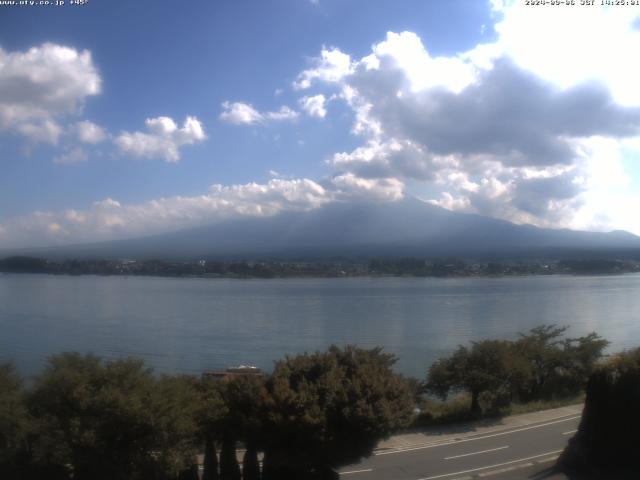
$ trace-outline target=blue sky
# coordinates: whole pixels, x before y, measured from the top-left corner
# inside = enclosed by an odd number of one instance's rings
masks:
[[[638,8],[605,9],[575,6],[571,12],[550,8],[528,9],[519,1],[374,2],[349,0],[175,1],[120,1],[90,0],[85,5],[0,7],[0,246],[63,244],[134,236],[178,229],[244,215],[263,216],[290,209],[309,210],[333,201],[396,201],[409,194],[446,208],[545,226],[602,230],[624,228],[640,234],[640,221],[631,212],[640,202],[640,92],[632,61],[639,45]]]

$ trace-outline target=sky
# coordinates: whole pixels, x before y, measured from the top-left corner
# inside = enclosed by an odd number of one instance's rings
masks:
[[[520,0],[375,1],[367,0],[135,0],[92,0],[61,4],[21,1],[0,3],[0,248],[72,244],[162,233],[243,216],[266,216],[289,210],[308,211],[333,202],[393,202],[411,196],[448,209],[548,227],[604,231],[621,229],[640,234],[640,74],[636,64],[640,43],[640,6],[552,5],[529,6]]]

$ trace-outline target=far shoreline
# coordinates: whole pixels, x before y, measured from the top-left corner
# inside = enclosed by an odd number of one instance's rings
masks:
[[[403,275],[377,275],[373,274],[336,276],[330,275],[268,276],[198,275],[174,275],[152,274],[121,274],[79,273],[23,272],[10,272],[0,271],[0,276],[23,275],[31,275],[74,278],[79,277],[85,277],[108,278],[113,277],[130,279],[135,278],[191,279],[212,280],[292,280],[318,280],[375,279],[428,279],[441,280],[464,279],[490,279],[494,280],[510,278],[532,278],[555,277],[585,277],[589,278],[600,277],[620,277],[629,275],[633,276],[640,274],[639,272],[591,273],[571,273],[565,272],[518,274],[488,275],[460,275],[438,276]]]

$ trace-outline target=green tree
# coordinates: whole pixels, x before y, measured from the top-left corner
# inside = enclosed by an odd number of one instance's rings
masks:
[[[525,358],[529,365],[529,372],[528,381],[520,386],[520,396],[526,401],[540,398],[553,390],[554,378],[562,367],[566,364],[567,360],[562,348],[564,341],[562,337],[568,328],[567,326],[559,327],[555,325],[542,325],[532,329],[526,334],[520,334],[520,339],[515,343],[519,353]]]
[[[288,357],[276,363],[274,372],[267,384],[268,393],[265,426],[265,454],[263,476],[264,480],[303,478],[338,478],[333,469],[370,455],[377,442],[408,422],[413,408],[412,396],[404,379],[393,372],[392,367],[396,360],[393,355],[385,353],[379,348],[365,350],[350,346],[343,349],[333,346],[327,351]]]
[[[218,461],[215,440],[211,436],[207,435],[205,438],[204,451],[204,456],[202,480],[219,480]]]
[[[223,423],[224,437],[227,442],[223,441],[223,453],[221,457],[221,468],[223,457],[226,463],[225,469],[230,475],[230,480],[236,480],[239,469],[236,458],[235,445],[238,440],[243,442],[245,446],[245,454],[243,460],[242,476],[243,480],[257,480],[260,476],[258,457],[258,449],[261,442],[262,431],[268,394],[266,390],[265,378],[257,376],[237,376],[221,384],[221,393],[228,413]]]
[[[222,440],[221,432],[223,428],[224,420],[228,414],[228,409],[221,395],[221,383],[208,379],[203,379],[200,385],[201,409],[199,416],[200,420],[201,436],[204,440],[204,467],[202,480],[219,480],[219,465],[216,446],[217,442]]]
[[[581,337],[566,339],[563,344],[563,350],[565,354],[565,361],[562,372],[567,380],[565,382],[569,394],[584,389],[590,376],[595,370],[602,355],[609,342],[593,332]]]
[[[518,354],[524,358],[529,366],[528,380],[520,385],[519,390],[520,397],[524,400],[529,400],[575,394],[584,389],[588,378],[593,371],[604,350],[609,342],[593,332],[579,338],[563,338],[568,327],[560,327],[553,325],[544,325],[531,329],[528,334],[520,334],[520,338],[516,343]]]
[[[220,480],[241,480],[241,472],[239,464],[237,460],[236,451],[237,441],[235,433],[229,429],[225,429],[222,433],[222,445],[220,457]]]
[[[201,451],[202,441],[200,422],[201,404],[202,399],[198,387],[199,381],[193,377],[185,376],[163,376],[156,382],[152,404],[148,406],[153,413],[153,432],[154,436],[153,445],[154,457],[157,463],[158,476],[164,476],[168,478],[193,478],[191,469],[196,463],[196,455]]]
[[[141,361],[129,359],[110,362],[104,365],[99,358],[91,355],[83,356],[76,353],[65,353],[51,358],[45,372],[37,379],[30,397],[30,408],[38,423],[37,455],[40,462],[66,468],[74,479],[126,479],[141,478],[144,469],[151,461],[150,455],[153,445],[153,414],[149,408],[153,401],[153,378],[149,370],[144,367]]]
[[[198,390],[199,382],[191,377],[176,377],[166,376],[156,379],[140,359],[127,359],[103,362],[98,356],[65,353],[51,357],[43,374],[37,378],[29,397],[29,407],[35,421],[34,448],[35,462],[47,471],[56,470],[64,478],[101,480],[168,479],[187,478],[192,477],[196,454],[200,451],[202,398]]]
[[[30,425],[29,418],[24,399],[23,383],[21,378],[15,373],[13,365],[9,364],[0,364],[0,478],[13,478],[17,476],[20,469],[24,467],[28,450],[27,441]]]
[[[431,367],[428,373],[424,388],[426,392],[436,395],[444,399],[452,392],[465,391],[471,395],[470,413],[478,416],[481,412],[480,398],[483,393],[490,393],[494,402],[506,397],[510,399],[514,389],[514,385],[521,383],[527,374],[526,367],[516,353],[512,342],[497,340],[487,340],[478,342],[473,342],[470,348],[461,346],[449,357],[438,360]]]

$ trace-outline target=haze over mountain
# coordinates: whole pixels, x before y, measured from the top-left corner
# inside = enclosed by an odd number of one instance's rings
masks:
[[[304,212],[284,212],[270,217],[231,219],[213,225],[147,237],[64,247],[25,250],[21,252],[53,258],[153,258],[176,259],[211,258],[256,259],[277,258],[290,259],[316,259],[333,257],[414,256],[436,257],[457,256],[468,258],[561,258],[587,256],[612,257],[640,257],[640,237],[621,231],[604,233],[540,228],[529,225],[519,225],[479,215],[456,213],[410,197],[400,201],[387,203],[333,203],[318,209]]]

